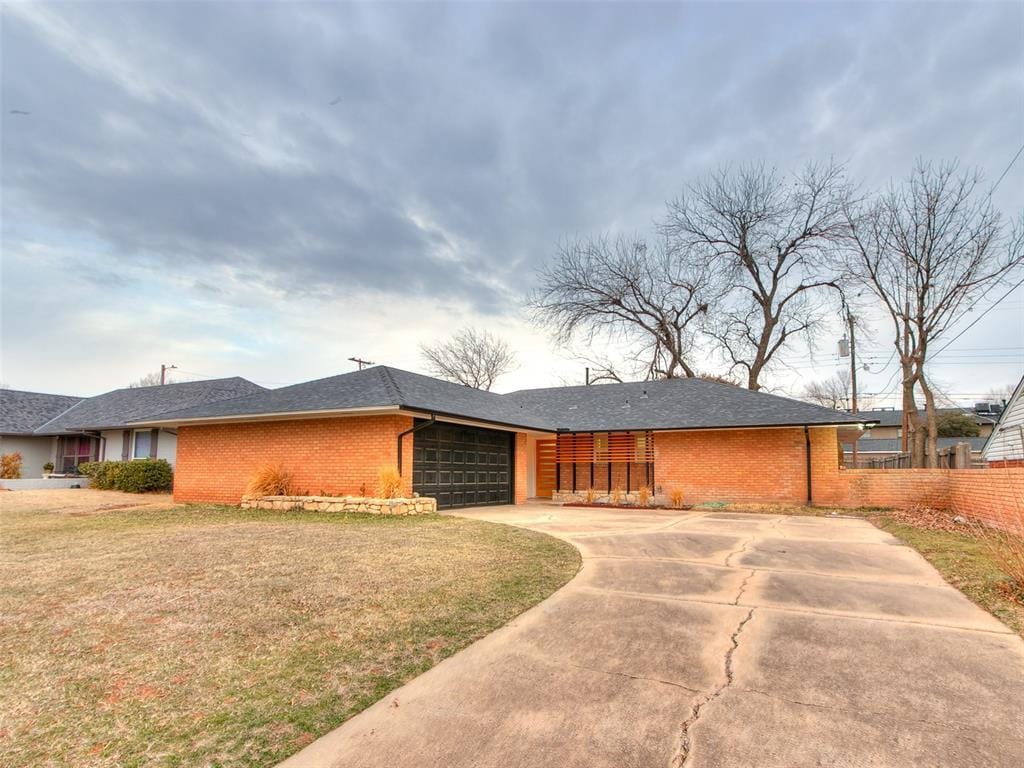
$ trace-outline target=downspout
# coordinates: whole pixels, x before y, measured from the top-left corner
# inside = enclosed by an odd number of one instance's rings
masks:
[[[431,414],[429,421],[414,426],[398,434],[397,439],[397,467],[399,476],[403,476],[403,460],[402,441],[405,436],[414,433],[431,426],[436,423],[436,415]]]
[[[808,505],[812,504],[812,476],[811,471],[812,467],[811,458],[811,446],[808,426],[804,425],[805,448],[806,464],[806,492],[807,496],[806,500]]]

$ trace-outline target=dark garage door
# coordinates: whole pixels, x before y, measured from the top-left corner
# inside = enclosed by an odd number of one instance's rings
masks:
[[[423,496],[437,498],[438,508],[445,508],[512,503],[513,433],[448,424],[436,424],[414,433],[413,476],[413,490]]]

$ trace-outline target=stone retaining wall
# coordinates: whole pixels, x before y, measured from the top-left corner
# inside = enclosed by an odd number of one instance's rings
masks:
[[[268,509],[284,511],[298,509],[333,512],[391,515],[416,515],[437,513],[436,499],[424,497],[387,499],[364,497],[294,496],[273,496],[255,497],[243,496],[241,503],[242,509]]]

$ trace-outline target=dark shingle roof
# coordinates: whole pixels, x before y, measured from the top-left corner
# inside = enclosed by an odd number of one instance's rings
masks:
[[[113,429],[123,428],[129,423],[167,411],[236,398],[265,390],[258,385],[240,377],[218,379],[144,387],[119,389],[81,401],[51,420],[41,425],[35,430],[36,434],[57,434],[70,431]]]
[[[875,452],[898,453],[902,451],[902,442],[900,438],[860,438],[857,443],[858,452],[864,453]],[[987,438],[974,437],[970,438],[960,437],[945,438],[939,437],[936,444],[940,450],[954,446],[961,442],[970,442],[972,452],[981,451]],[[844,441],[843,445],[844,451],[848,453],[852,452],[852,444]]]
[[[164,413],[149,421],[181,421],[292,413],[327,412],[358,408],[396,407],[537,430],[595,431],[863,423],[864,418],[785,398],[698,379],[680,379],[653,382],[528,390],[499,395],[384,366],[376,367],[260,393],[256,395]]]
[[[203,405],[163,414],[151,421],[203,419],[252,415],[341,411],[349,409],[399,407],[527,428],[546,429],[546,424],[504,396],[385,366],[376,366],[371,368],[263,392],[227,402]]]
[[[880,410],[869,410],[859,411],[858,415],[867,419],[878,421],[880,426],[887,427],[902,427],[902,409],[882,409]],[[940,408],[936,409],[937,414],[956,413],[962,413],[973,418],[978,425],[989,424],[994,424],[998,417],[977,413],[967,408],[952,408]]]
[[[32,435],[35,429],[73,406],[83,399],[79,397],[48,394],[15,390],[3,389],[0,393],[0,434],[13,435]]]
[[[867,420],[862,416],[843,413],[805,402],[698,378],[682,378],[646,382],[522,390],[505,395],[543,417],[551,426],[577,431],[643,430],[799,425],[856,424]]]

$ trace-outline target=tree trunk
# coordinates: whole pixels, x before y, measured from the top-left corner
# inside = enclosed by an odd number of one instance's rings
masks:
[[[914,386],[917,380],[917,376],[913,369],[912,361],[901,361],[901,367],[903,374],[902,386],[903,390],[902,402],[904,412],[907,416],[908,434],[908,446],[911,456],[911,467],[925,467],[925,450],[923,426],[917,408],[914,396]]]
[[[928,467],[938,467],[938,452],[937,443],[938,435],[937,418],[933,393],[926,381],[923,373],[918,376],[925,399],[925,409],[927,429],[925,455]]]

